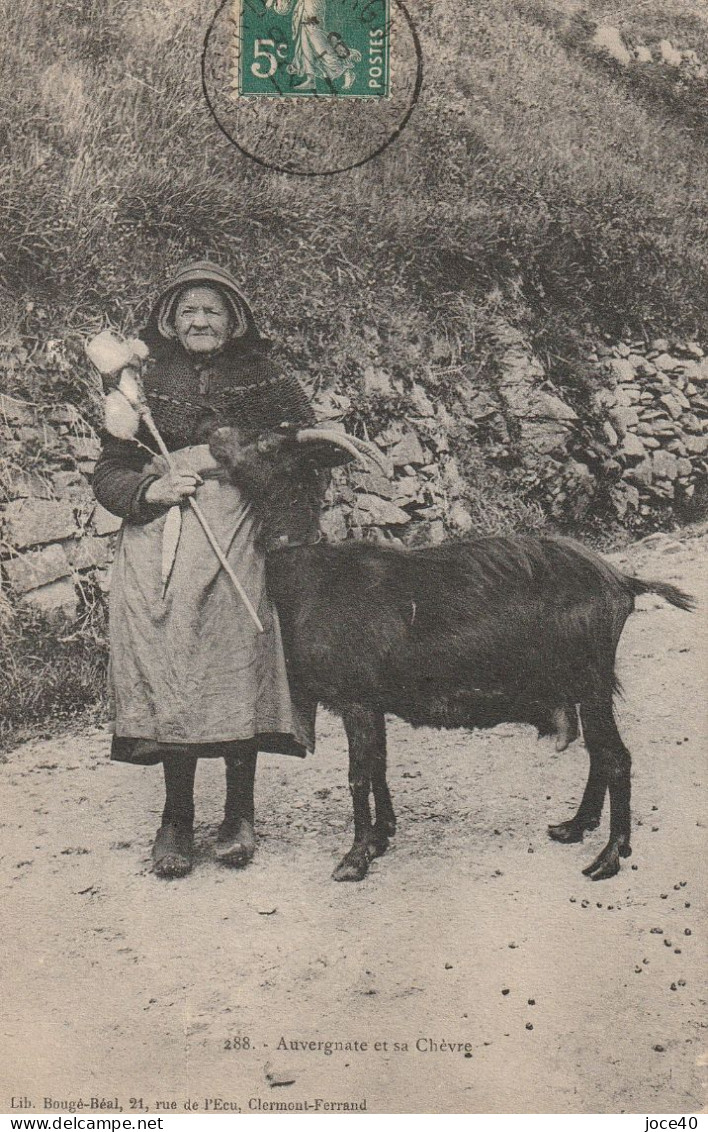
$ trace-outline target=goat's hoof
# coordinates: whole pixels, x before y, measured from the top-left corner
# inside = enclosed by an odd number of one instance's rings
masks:
[[[370,860],[372,855],[368,847],[356,847],[349,851],[332,873],[333,879],[337,881],[362,881],[367,874]]]
[[[631,847],[627,844],[621,844],[616,841],[610,841],[606,847],[590,865],[581,871],[587,876],[594,881],[610,878],[618,873],[620,869],[620,857],[627,857],[631,855]]]
[[[255,850],[255,835],[252,824],[246,821],[234,822],[225,820],[219,828],[215,850],[216,859],[222,864],[231,868],[243,868],[252,860]]]
[[[191,826],[175,823],[165,823],[158,832],[152,849],[153,873],[164,879],[176,879],[186,876],[191,872],[193,864],[193,834]]]
[[[548,826],[548,834],[555,841],[567,844],[579,842],[583,840],[586,827],[571,820],[557,824]]]
[[[389,837],[393,835],[387,823],[384,827],[375,826],[372,839],[368,844],[368,848],[369,856],[373,858],[383,855],[387,850],[389,846]]]

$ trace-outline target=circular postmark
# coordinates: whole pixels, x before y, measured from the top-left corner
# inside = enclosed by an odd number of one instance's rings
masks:
[[[402,0],[223,0],[207,32],[202,59],[202,79],[205,98],[220,129],[241,152],[263,166],[281,172],[304,176],[334,175],[358,167],[384,151],[404,129],[419,97],[423,76],[422,53],[415,26]]]

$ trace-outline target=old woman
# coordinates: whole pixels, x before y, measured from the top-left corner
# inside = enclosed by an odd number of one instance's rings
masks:
[[[314,710],[292,702],[277,615],[265,590],[264,555],[255,544],[253,515],[236,487],[216,476],[205,442],[215,427],[231,421],[259,431],[284,423],[312,424],[315,416],[300,385],[272,365],[248,304],[232,276],[216,264],[198,261],[180,270],[158,296],[142,336],[151,353],[144,375],[146,397],[154,419],[172,455],[172,471],[156,452],[153,436],[142,428],[134,440],[120,440],[105,433],[93,487],[98,501],[122,520],[112,578],[110,616],[110,686],[114,718],[112,759],[141,765],[162,763],[166,795],[162,822],[152,850],[154,872],[163,877],[183,876],[193,868],[194,776],[199,758],[224,758],[226,768],[226,805],[216,844],[216,857],[227,866],[243,867],[255,853],[253,790],[258,750],[302,755],[313,746]],[[260,633],[218,561],[187,502],[194,495],[257,612],[265,632]],[[168,511],[181,507],[179,537],[167,585],[163,579],[163,544]]]

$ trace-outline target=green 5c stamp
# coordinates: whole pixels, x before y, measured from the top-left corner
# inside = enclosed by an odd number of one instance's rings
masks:
[[[384,156],[411,120],[423,86],[423,58],[419,36],[404,0],[222,0],[205,36],[202,60],[202,80],[205,99],[218,127],[241,154],[266,168],[288,174],[308,177],[337,175]]]
[[[233,0],[233,18],[238,30],[234,66],[239,95],[291,98],[352,98],[383,99],[390,95],[390,0]]]

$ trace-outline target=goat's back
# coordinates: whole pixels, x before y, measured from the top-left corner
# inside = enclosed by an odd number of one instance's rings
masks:
[[[435,547],[406,550],[356,542],[300,548],[276,553],[269,561],[269,587],[280,615],[292,669],[316,697],[325,703],[362,702],[413,719],[416,705],[458,696],[465,690],[482,698],[511,697],[525,703],[548,702],[559,696],[577,703],[592,687],[613,690],[615,648],[634,601],[629,579],[586,549],[563,539],[512,536],[454,540]]]

